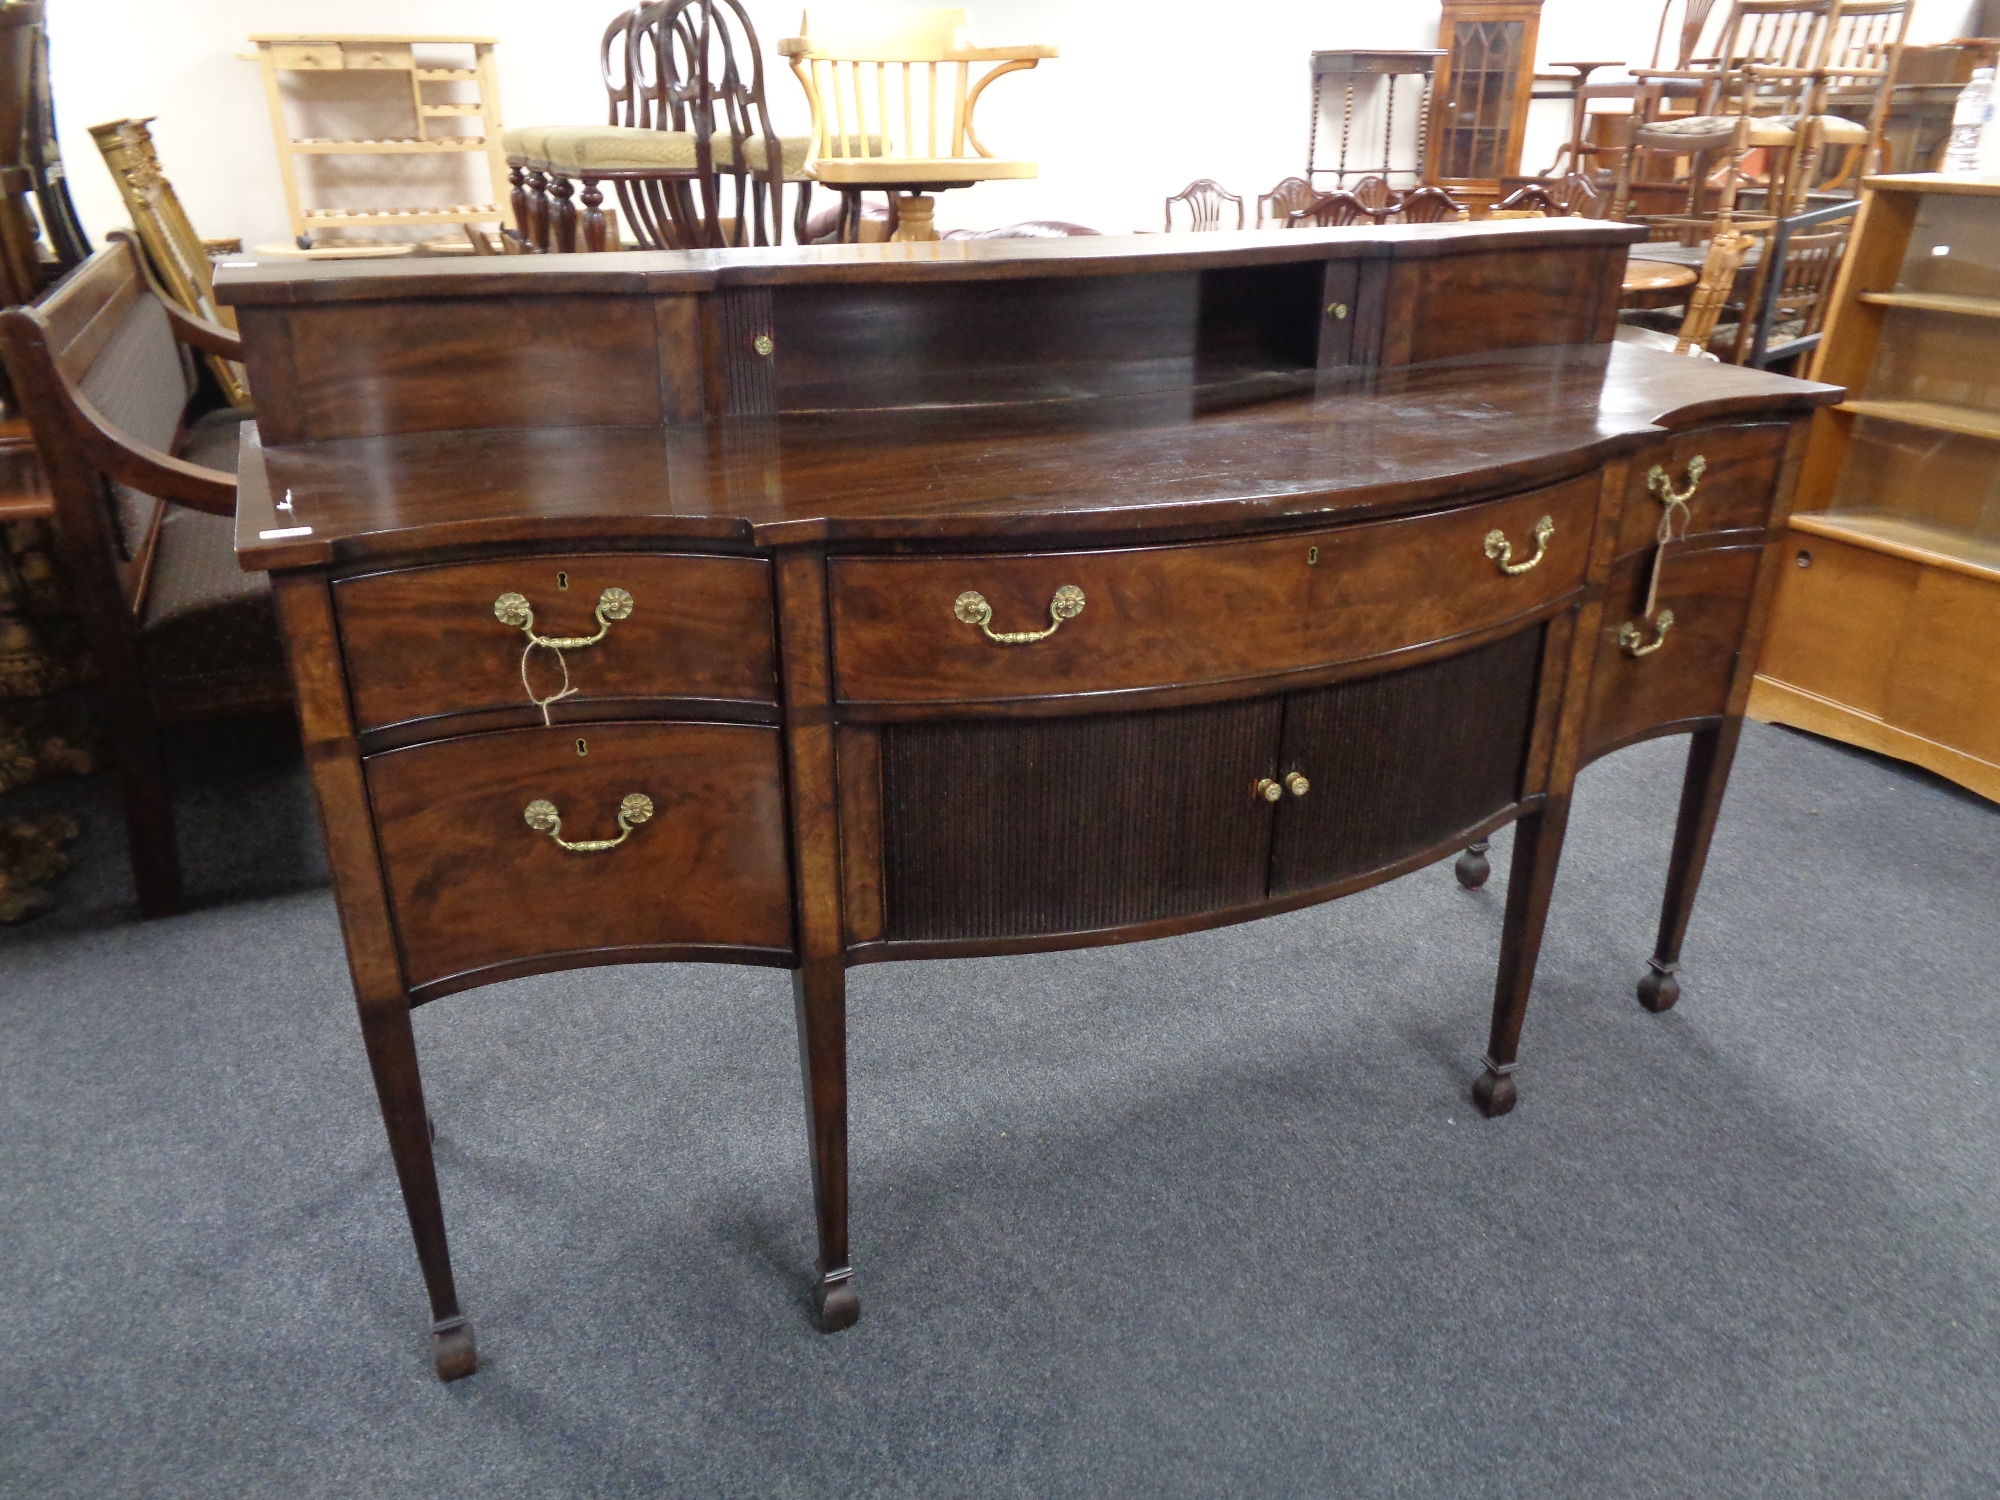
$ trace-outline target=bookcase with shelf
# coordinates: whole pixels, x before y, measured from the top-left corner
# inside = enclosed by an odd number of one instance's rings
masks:
[[[499,222],[508,192],[492,37],[253,34],[271,116],[292,233],[303,249],[326,231]],[[340,158],[474,158],[478,170],[445,178],[409,169],[367,176]],[[319,201],[301,170],[302,160],[331,164],[350,197],[358,190],[376,201],[339,204]],[[303,79],[355,75],[378,86],[357,91],[316,90]],[[439,202],[451,194],[447,184],[470,177],[471,185],[458,189],[478,202]],[[341,128],[372,119],[384,122],[385,130]],[[334,133],[318,134],[331,121]],[[391,84],[384,75],[402,75]]]
[[[1755,718],[1797,726],[1918,764],[2000,801],[2000,177],[1915,174],[1871,179],[1847,261],[1842,270],[1815,378],[1847,386],[1847,400],[1816,417],[1790,525],[1792,540],[1749,709]]]

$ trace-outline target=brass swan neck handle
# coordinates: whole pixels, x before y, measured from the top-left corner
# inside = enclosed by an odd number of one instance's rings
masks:
[[[620,834],[614,839],[567,841],[560,836],[561,818],[554,804],[544,799],[534,799],[524,810],[524,820],[529,828],[539,833],[547,833],[556,844],[570,852],[591,853],[612,849],[625,842],[635,827],[651,819],[654,814],[654,804],[646,794],[635,792],[623,797],[617,817]]]
[[[629,617],[634,609],[634,597],[622,587],[608,587],[601,592],[595,611],[599,629],[590,636],[546,637],[535,633],[533,610],[527,599],[516,591],[503,594],[493,603],[494,614],[502,623],[523,630],[530,645],[559,650],[579,649],[599,643],[608,633],[611,622]]]
[[[1512,560],[1513,549],[1504,532],[1498,529],[1490,531],[1484,539],[1483,548],[1485,555],[1496,563],[1502,573],[1512,576],[1523,574],[1534,568],[1544,559],[1555,531],[1555,523],[1552,516],[1544,515],[1535,522],[1533,532],[1537,545],[1536,551],[1527,560],[1517,563]]]
[[[992,608],[982,594],[969,590],[963,593],[954,601],[953,614],[962,623],[977,626],[989,640],[1001,645],[1017,645],[1034,643],[1053,635],[1063,622],[1079,615],[1085,606],[1085,596],[1081,587],[1068,583],[1057,589],[1049,605],[1050,625],[1040,631],[996,632],[991,628]]]

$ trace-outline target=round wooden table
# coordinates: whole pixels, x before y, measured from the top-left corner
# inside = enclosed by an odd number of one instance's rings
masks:
[[[1684,291],[1700,278],[1696,267],[1662,261],[1633,258],[1628,261],[1622,284],[1621,306],[1628,308],[1646,308],[1674,305],[1685,300]]]

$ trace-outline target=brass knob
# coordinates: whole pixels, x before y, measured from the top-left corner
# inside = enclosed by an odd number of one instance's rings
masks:
[[[1284,787],[1269,777],[1259,779],[1254,788],[1255,795],[1270,803],[1275,803],[1280,800],[1284,793]]]
[[[1310,789],[1310,781],[1296,770],[1287,774],[1284,778],[1284,787],[1297,797],[1304,797]]]

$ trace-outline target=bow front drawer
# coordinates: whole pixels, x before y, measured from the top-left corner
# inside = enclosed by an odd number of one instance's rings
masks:
[[[333,595],[358,729],[364,731],[463,714],[500,714],[503,721],[541,722],[540,700],[565,719],[605,716],[618,703],[651,698],[772,704],[776,694],[769,565],[754,558],[613,553],[544,556],[383,572],[338,580]]]
[[[849,704],[976,703],[1224,683],[1384,656],[1491,629],[1543,611],[1582,586],[1600,481],[1593,474],[1529,493],[1440,513],[1257,540],[1064,553],[837,559],[829,564],[837,692]]]
[[[370,755],[363,764],[407,981],[418,998],[537,969],[677,957],[735,958],[781,963],[791,951],[791,906],[779,739],[776,729],[748,725],[608,723],[557,732],[541,728],[468,735]]]
[[[1615,555],[1621,558],[1654,544],[1671,505],[1674,539],[1729,531],[1761,529],[1767,522],[1789,432],[1788,423],[1717,424],[1681,431],[1637,452],[1632,460]]]

